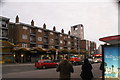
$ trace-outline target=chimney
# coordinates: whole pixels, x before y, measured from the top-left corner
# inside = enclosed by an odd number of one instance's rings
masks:
[[[68,35],[70,35],[70,31],[69,30]]]
[[[16,19],[16,23],[19,23],[19,18],[17,14]]]
[[[54,25],[53,30],[54,31],[56,31],[56,27]]]
[[[64,33],[64,30],[62,28],[61,32]]]
[[[44,22],[43,27],[45,30],[46,28],[46,24]]]
[[[31,26],[34,26],[34,21],[32,19],[31,24]]]

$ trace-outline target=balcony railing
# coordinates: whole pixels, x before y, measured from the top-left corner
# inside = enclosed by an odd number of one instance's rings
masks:
[[[48,35],[44,35],[44,38],[48,38]]]
[[[0,37],[0,40],[5,40],[3,39],[8,40],[8,37]]]
[[[44,45],[48,45],[48,42],[44,42]]]
[[[36,44],[36,41],[34,40],[32,41],[31,39],[30,44]]]
[[[59,43],[55,43],[55,46],[59,46]]]
[[[0,27],[2,29],[8,30],[8,27]]]
[[[54,38],[58,40],[60,38],[58,36],[54,36],[56,37]]]
[[[30,36],[36,36],[36,33],[30,33]]]

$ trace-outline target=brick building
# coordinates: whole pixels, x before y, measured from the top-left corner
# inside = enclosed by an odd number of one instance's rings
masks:
[[[68,50],[69,54],[71,50],[75,50],[77,53],[78,56],[78,53],[83,53],[82,55],[86,53],[86,51],[90,52],[90,48],[91,49],[94,47],[90,47],[90,43],[89,42],[91,41],[83,42],[87,40],[83,40],[84,38],[84,34],[83,25],[81,24],[76,27],[79,29],[81,29],[82,30],[77,30],[77,33],[75,33],[80,35],[77,36],[72,34],[75,34],[74,31],[74,29],[73,31],[71,26],[71,33],[69,30],[68,34],[66,34],[64,33],[64,29],[61,30],[61,32],[58,32],[57,33],[55,25],[53,28],[53,30],[46,29],[46,24],[42,24],[44,25],[42,27],[38,27],[34,25],[34,20],[32,20],[30,26],[29,24],[21,23],[18,16],[16,16],[15,24],[14,22],[9,22],[9,18],[1,17],[0,16],[1,20],[2,26],[1,24],[0,30],[2,34],[0,38],[2,40],[3,40],[13,43],[15,45],[20,46],[16,48],[24,48],[29,51],[30,50],[33,48],[38,47],[43,49],[46,50],[54,48],[60,51],[61,50]],[[30,57],[31,59],[31,57],[35,59],[36,58],[36,56],[32,56],[29,54],[27,55],[24,53],[25,56],[23,62],[24,62]],[[51,56],[53,60],[54,58],[55,60],[55,55],[45,55],[47,56]],[[20,56],[19,59],[21,59],[21,54],[16,56]],[[59,55],[62,57],[64,57],[64,55]],[[85,51],[81,52],[79,51],[83,50]],[[37,57],[38,58],[42,57],[41,56],[40,54],[40,57]],[[81,27],[77,27],[79,26],[81,26]],[[43,57],[44,55],[44,54],[42,55]],[[6,24],[6,28],[5,26]],[[80,31],[80,34],[79,33]],[[86,46],[83,46],[84,45]],[[34,63],[34,60],[33,61]]]

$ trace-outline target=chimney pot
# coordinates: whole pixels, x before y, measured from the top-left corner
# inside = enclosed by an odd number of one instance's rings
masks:
[[[45,30],[46,28],[46,24],[44,22],[43,27]]]
[[[70,35],[70,31],[69,30],[68,35]]]
[[[56,31],[56,27],[54,25],[53,30],[54,31]]]
[[[31,26],[34,26],[34,20],[31,21]]]
[[[61,32],[64,33],[64,30],[62,28]]]
[[[17,14],[16,19],[16,23],[19,23],[19,18]]]

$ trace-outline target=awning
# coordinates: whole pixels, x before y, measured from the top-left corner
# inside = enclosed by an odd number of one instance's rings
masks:
[[[12,47],[17,47],[19,45],[14,45],[13,43],[6,41],[1,41],[0,39],[0,46],[1,48]]]
[[[116,36],[110,36],[101,38],[98,40],[111,44],[120,44],[120,35],[114,35]]]
[[[17,45],[15,45],[7,41],[1,41],[0,39],[0,53],[11,53],[14,47],[17,47]]]
[[[21,50],[24,51],[29,51],[29,48],[19,48],[15,50],[17,51]]]
[[[14,54],[11,52],[0,52],[0,54]]]

